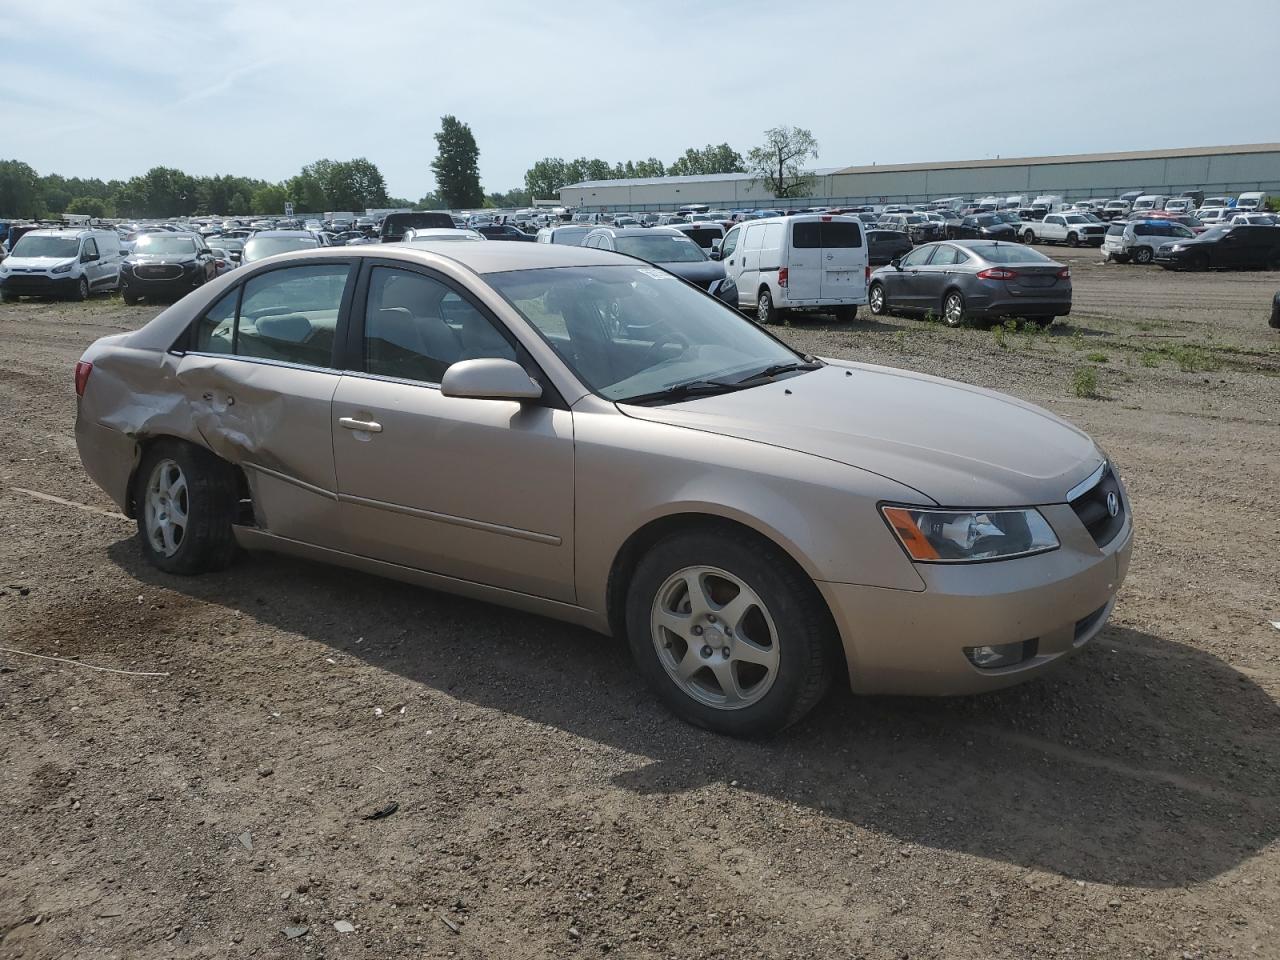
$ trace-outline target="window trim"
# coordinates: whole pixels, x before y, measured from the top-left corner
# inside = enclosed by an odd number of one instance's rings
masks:
[[[372,274],[375,269],[386,268],[419,275],[437,282],[466,302],[490,323],[498,334],[510,344],[516,355],[516,360],[543,389],[542,397],[529,402],[533,405],[568,410],[569,406],[553,381],[515,335],[507,324],[473,294],[469,289],[452,278],[423,264],[367,256],[361,266],[351,304],[346,339],[342,346],[342,355],[335,360],[342,364],[334,369],[342,375],[378,380],[440,391],[439,381],[423,381],[374,373],[365,369],[364,344],[364,329]]]

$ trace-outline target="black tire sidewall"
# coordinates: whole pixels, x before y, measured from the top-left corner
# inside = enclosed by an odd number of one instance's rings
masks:
[[[225,568],[234,557],[235,543],[232,527],[238,500],[234,474],[230,466],[207,451],[182,441],[162,440],[148,447],[135,477],[134,502],[139,541],[145,557],[154,566],[168,573],[189,575]],[[181,544],[173,555],[166,557],[153,547],[147,534],[145,502],[147,486],[157,464],[164,460],[172,460],[179,466],[187,483],[188,521]]]
[[[657,543],[641,560],[634,571],[626,601],[627,637],[635,663],[648,684],[674,713],[691,723],[730,736],[766,736],[785,728],[809,711],[830,685],[831,666],[829,617],[810,581],[807,585],[790,560],[768,545],[710,530],[675,534]],[[680,689],[661,664],[651,636],[650,613],[659,588],[675,572],[688,566],[713,566],[731,572],[750,586],[763,600],[778,632],[780,666],[772,686],[760,701],[740,710],[719,710],[697,702]]]

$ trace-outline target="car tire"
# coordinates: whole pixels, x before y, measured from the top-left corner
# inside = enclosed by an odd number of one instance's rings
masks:
[[[886,316],[889,312],[888,303],[886,293],[882,284],[878,283],[873,283],[869,289],[868,296],[868,301],[870,312],[876,316]]]
[[[769,325],[777,322],[779,318],[779,311],[774,305],[771,293],[768,288],[762,288],[759,292],[757,300],[756,319],[760,325]]]
[[[852,323],[856,321],[858,308],[855,304],[850,306],[839,306],[834,308],[833,312],[836,322],[841,323]]]
[[[1074,232],[1070,232],[1067,237],[1067,245],[1073,248],[1079,247],[1080,243],[1078,235]]]
[[[1035,233],[1031,230],[1027,230],[1022,234],[1022,239],[1024,243],[1029,245],[1035,243]]]
[[[170,574],[191,575],[223,569],[233,561],[237,547],[232,528],[239,506],[239,483],[233,467],[208,451],[180,440],[161,440],[147,450],[134,481],[134,501],[139,538],[144,555],[152,565]]]
[[[1126,264],[1130,262],[1131,258],[1128,254],[1116,254],[1111,257],[1116,263]]]
[[[1037,316],[1028,318],[1033,323],[1042,329],[1049,329],[1054,323],[1056,318],[1053,316]]]
[[[90,293],[89,284],[87,278],[82,276],[77,283],[75,291],[73,295],[73,299],[80,302],[86,301],[89,297]]]
[[[19,299],[17,294],[12,293],[8,291],[0,290],[0,302],[15,302]]]
[[[1189,269],[1193,271],[1206,271],[1210,269],[1210,261],[1207,255],[1202,253],[1192,258],[1188,264]]]
[[[1137,247],[1132,254],[1132,259],[1134,263],[1146,265],[1152,262],[1153,258],[1153,252],[1151,248],[1147,247]]]
[[[136,295],[131,293],[126,290],[122,292],[122,297],[125,304],[131,306],[138,305],[140,298]]]
[[[966,320],[964,299],[959,290],[952,290],[945,293],[942,304],[941,318],[946,325],[953,328],[962,326]]]
[[[645,681],[674,713],[691,723],[732,737],[768,736],[796,722],[818,703],[830,686],[837,657],[834,631],[826,607],[811,581],[786,554],[746,532],[693,529],[671,535],[652,547],[635,568],[627,596],[626,623],[631,652]],[[690,671],[683,670],[687,657],[694,657]],[[738,622],[725,624],[726,612]],[[733,610],[747,610],[740,619]]]

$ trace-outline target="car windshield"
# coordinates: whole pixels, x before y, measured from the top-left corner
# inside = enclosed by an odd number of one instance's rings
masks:
[[[273,255],[318,247],[320,242],[312,238],[302,237],[253,237],[246,242],[243,249],[243,257],[249,260],[262,259]]]
[[[976,217],[976,222],[981,226],[990,226],[995,224],[1001,222],[995,215],[984,215]]]
[[[189,254],[195,251],[196,247],[195,241],[188,237],[179,236],[168,234],[147,234],[138,238],[134,248],[134,253],[146,255],[163,255],[172,256]]]
[[[999,222],[1011,224],[1017,224],[1022,222],[1020,218],[1015,212],[1002,212],[993,215],[993,219]]]
[[[1000,264],[1021,263],[1045,263],[1052,262],[1049,258],[1035,250],[1021,245],[992,243],[985,245],[975,246],[970,248],[980,257],[987,262]]]
[[[707,257],[693,240],[684,235],[678,236],[659,234],[644,236],[620,236],[615,239],[617,251],[654,263],[687,262],[705,261]]]
[[[26,234],[19,239],[11,252],[12,257],[36,257],[66,259],[77,256],[80,241],[73,237]]]
[[[688,399],[679,388],[692,384],[732,390],[734,382],[776,366],[802,363],[803,359],[732,309],[665,272],[648,267],[625,264],[616,266],[570,267],[491,273],[485,279],[520,313],[593,391],[610,400],[625,402],[675,388],[670,399]]]
[[[1231,227],[1227,225],[1221,225],[1212,227],[1199,235],[1199,239],[1213,241],[1219,240],[1231,232]]]

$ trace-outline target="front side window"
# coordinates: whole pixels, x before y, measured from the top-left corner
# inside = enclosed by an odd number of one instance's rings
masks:
[[[728,383],[776,365],[800,362],[797,355],[730,308],[663,271],[636,265],[536,269],[488,274],[485,278],[524,318],[595,393],[620,403],[692,382],[712,381]]]
[[[902,261],[901,265],[905,267],[916,267],[924,265],[934,248],[926,245],[925,247],[918,247],[911,251]]]
[[[319,264],[278,269],[252,277],[240,288],[233,289],[217,301],[197,324],[195,348],[199,351],[325,367],[331,366],[334,341],[343,294],[351,269],[348,264]]]
[[[88,258],[92,258],[97,257],[99,253],[96,241],[89,237],[85,242],[83,247],[82,256]]]
[[[741,230],[734,228],[728,234],[725,238],[721,248],[722,256],[726,258],[732,255],[737,245],[741,235]]]
[[[478,309],[442,282],[429,276],[394,268],[377,267],[372,271],[366,311],[363,349],[365,370],[374,374],[429,383],[439,383],[448,366],[461,360],[485,358],[517,359],[515,348]]]

